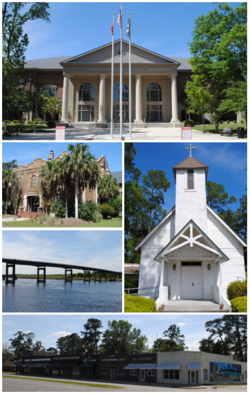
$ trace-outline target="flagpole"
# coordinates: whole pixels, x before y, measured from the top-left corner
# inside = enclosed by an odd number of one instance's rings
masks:
[[[131,13],[129,13],[129,136],[130,140],[132,138],[131,127],[131,104],[132,106],[131,99],[131,64]]]
[[[122,9],[122,2],[121,5],[121,29],[120,34],[121,32],[120,47],[120,137],[122,140],[122,86],[122,52],[122,26],[123,22]]]
[[[111,75],[111,138],[113,138],[113,91],[114,73],[114,11],[113,13],[113,20],[112,24],[113,28],[112,37],[112,58]]]

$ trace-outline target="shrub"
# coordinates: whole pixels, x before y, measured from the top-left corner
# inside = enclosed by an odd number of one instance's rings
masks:
[[[12,123],[17,124],[21,122],[18,120],[13,120]]]
[[[33,121],[32,120],[28,120],[28,124],[33,124]]]
[[[227,296],[230,301],[238,297],[246,296],[247,294],[247,282],[246,280],[242,281],[241,280],[237,280],[237,281],[232,282],[228,285],[227,290]]]
[[[195,122],[195,125],[200,125],[201,123],[202,122],[199,121]]]
[[[222,120],[218,123],[223,124],[225,122]]]
[[[242,120],[239,122],[243,124],[245,122]]]
[[[192,126],[190,127],[194,126],[194,121],[191,119],[187,119],[183,121],[185,127]]]
[[[103,217],[104,218],[108,218],[108,216],[113,217],[115,211],[114,210],[110,205],[106,204],[103,204],[99,206],[99,209]]]
[[[5,210],[6,206],[5,207],[6,203],[3,201],[2,202],[2,214],[5,214]]]
[[[226,123],[229,124],[230,122],[230,120],[226,120]]]
[[[238,297],[231,301],[232,308],[232,312],[247,312],[247,296],[242,296],[244,297]]]
[[[124,306],[124,311],[127,312],[156,312],[156,303],[154,300],[143,297],[137,296],[130,296],[126,294],[125,293]]]
[[[43,119],[41,118],[37,118],[37,122],[38,124],[42,124],[43,123]]]
[[[84,204],[80,203],[78,205],[78,213],[80,218],[87,221],[91,221],[96,223],[101,221],[101,216],[98,210],[98,208],[97,204],[92,201],[90,201]]]
[[[64,203],[62,199],[59,199],[59,200],[51,204],[51,208],[53,213],[55,213],[56,217],[59,218],[63,218],[65,217],[66,209],[64,206]]]
[[[54,128],[56,126],[56,122],[51,120],[47,122],[48,127]]]
[[[4,120],[4,122],[8,123],[7,124],[12,122],[9,120]]]
[[[237,122],[237,120],[233,120],[233,123],[236,124]]]
[[[112,200],[110,200],[106,203],[109,205],[113,208],[114,212],[113,217],[117,217],[122,210],[122,198],[119,196]]]

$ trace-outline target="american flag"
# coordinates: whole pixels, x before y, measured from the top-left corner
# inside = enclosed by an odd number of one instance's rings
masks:
[[[114,27],[112,22],[111,29],[112,37],[114,33]]]
[[[120,25],[121,25],[122,16],[121,13],[121,9],[118,16],[117,24]]]

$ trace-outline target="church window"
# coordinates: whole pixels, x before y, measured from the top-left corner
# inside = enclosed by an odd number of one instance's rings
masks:
[[[189,190],[194,189],[194,170],[187,170],[187,189]]]

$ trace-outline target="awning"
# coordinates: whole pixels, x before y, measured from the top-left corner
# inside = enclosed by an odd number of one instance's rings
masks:
[[[200,364],[201,363],[195,362],[191,363],[187,363],[187,370],[201,370],[203,369]]]
[[[25,368],[29,366],[29,363],[25,363],[21,365],[21,368]]]
[[[159,370],[180,370],[180,362],[164,362],[160,364],[156,369]]]
[[[73,367],[71,368],[77,367],[80,361],[79,359],[77,360],[66,360],[61,362],[62,366],[61,364],[61,367],[69,368]]]
[[[158,364],[129,364],[123,369],[156,369],[156,365]]]
[[[31,365],[36,368],[39,368],[43,366],[45,364],[43,363],[38,363]]]
[[[78,366],[78,367],[85,368],[89,368],[93,366],[95,364],[97,363],[95,361],[91,362],[84,363],[86,362],[82,361]]]
[[[60,361],[52,361],[48,363],[47,366],[47,367],[54,368],[58,368],[62,367],[62,362]]]

